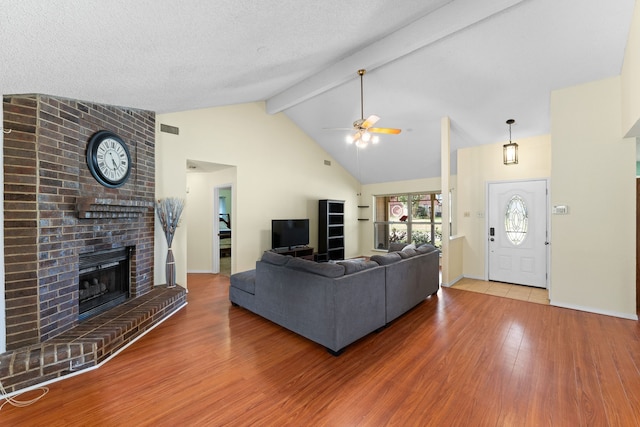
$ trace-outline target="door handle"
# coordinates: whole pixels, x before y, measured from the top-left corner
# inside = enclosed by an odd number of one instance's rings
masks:
[[[490,239],[490,241],[494,242],[492,241],[496,240],[492,237]]]

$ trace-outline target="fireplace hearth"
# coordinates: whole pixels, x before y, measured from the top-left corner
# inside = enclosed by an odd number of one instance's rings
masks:
[[[79,313],[79,322],[87,319],[119,305],[128,299],[130,294],[130,262],[131,246],[114,250],[103,251],[80,255],[79,260],[79,289],[78,293]]]

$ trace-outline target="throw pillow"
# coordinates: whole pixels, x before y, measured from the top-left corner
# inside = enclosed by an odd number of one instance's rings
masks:
[[[408,244],[401,250],[404,251],[408,251],[415,250],[416,248],[415,244]]]

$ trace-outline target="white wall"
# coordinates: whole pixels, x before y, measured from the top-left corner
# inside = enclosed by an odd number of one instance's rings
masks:
[[[458,234],[464,236],[463,251],[463,276],[471,278],[486,280],[487,276],[485,269],[487,234],[485,218],[486,208],[486,183],[493,181],[507,181],[540,178],[546,178],[550,176],[551,158],[551,139],[549,135],[530,138],[519,139],[516,131],[511,139],[519,145],[519,163],[515,165],[504,165],[502,147],[507,141],[468,148],[458,150],[457,160],[458,164],[457,187],[457,218]]]
[[[345,200],[345,216],[346,256],[358,256],[357,196],[359,185],[343,168],[283,114],[268,115],[262,102],[157,115],[158,130],[161,123],[179,127],[179,135],[156,132],[156,192],[158,197],[169,196],[186,197],[186,160],[190,159],[236,166],[237,170],[233,204],[234,223],[232,237],[233,258],[232,272],[252,269],[263,251],[271,247],[270,236],[271,218],[309,217],[311,226],[311,246],[317,246],[318,200],[327,198]],[[186,284],[187,255],[187,232],[178,228],[174,245],[178,283]],[[156,241],[156,283],[164,283],[162,234]],[[323,160],[331,160],[333,166],[326,166]],[[190,207],[186,206],[185,214],[190,215]]]
[[[552,92],[551,100],[552,159],[551,205],[568,205],[569,215],[552,215],[551,304],[636,319],[635,279],[636,258],[635,225],[636,216],[635,195],[635,138],[623,139],[621,127],[621,77],[616,77]]]

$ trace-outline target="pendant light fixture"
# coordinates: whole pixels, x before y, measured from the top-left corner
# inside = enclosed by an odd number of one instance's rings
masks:
[[[515,123],[515,119],[509,119],[505,122],[509,127],[509,143],[504,145],[503,146],[503,160],[505,165],[509,165],[518,164],[518,144],[511,142],[511,126]]]

